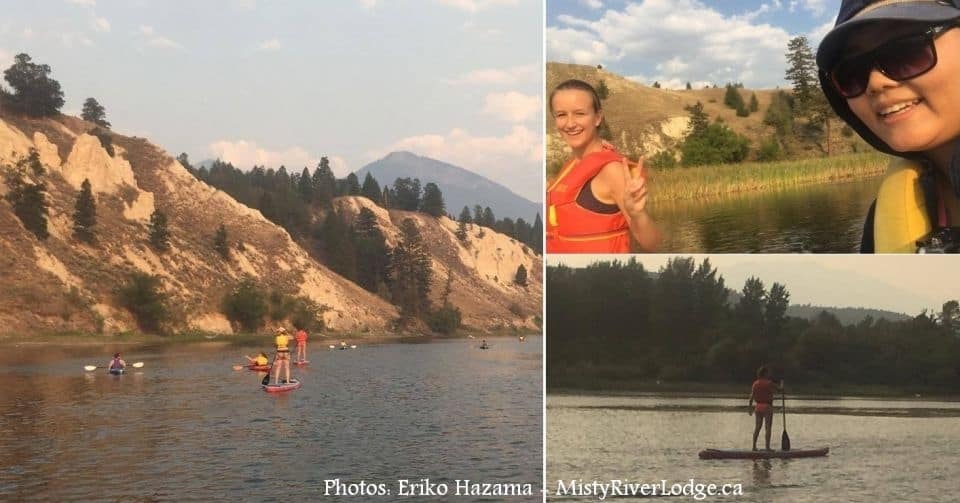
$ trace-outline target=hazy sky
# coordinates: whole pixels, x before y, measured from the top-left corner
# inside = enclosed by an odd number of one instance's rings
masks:
[[[664,87],[681,88],[689,81],[695,88],[710,83],[742,82],[751,88],[772,88],[785,85],[785,54],[788,41],[797,35],[806,35],[814,49],[833,24],[841,0],[648,0],[634,1],[612,0],[547,0],[546,56],[548,61],[594,65],[603,64],[606,69],[648,85],[658,80]]]
[[[322,155],[328,156],[337,175],[342,176],[394,150],[407,150],[476,171],[535,201],[542,201],[542,57],[543,13],[541,0],[391,0],[285,1],[229,0],[207,1],[153,0],[0,0],[0,68],[7,69],[17,53],[27,52],[35,63],[50,65],[66,96],[64,112],[79,115],[84,99],[94,96],[105,108],[116,132],[147,137],[174,155],[186,151],[193,161],[220,157],[245,170],[254,163],[300,171],[305,165],[313,169]]]
[[[960,271],[955,255],[821,255],[795,254],[791,255],[680,255],[694,257],[699,265],[706,257],[725,279],[728,288],[741,290],[747,278],[753,276],[760,278],[768,290],[774,281],[785,285],[791,296],[791,303],[846,307],[865,307],[883,309],[915,315],[926,309],[939,310],[946,300],[960,300]],[[629,257],[610,255],[548,256],[548,265],[564,264],[579,267],[601,260],[625,260]],[[658,271],[674,255],[637,255],[637,260],[649,270]],[[549,285],[547,285],[547,300],[549,304]]]

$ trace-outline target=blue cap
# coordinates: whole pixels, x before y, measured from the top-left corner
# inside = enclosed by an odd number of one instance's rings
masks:
[[[854,28],[870,22],[881,21],[911,21],[933,23],[943,22],[960,17],[960,0],[842,0],[835,27],[824,37],[818,48],[816,59],[818,67],[822,70],[830,70],[842,52],[847,37]]]

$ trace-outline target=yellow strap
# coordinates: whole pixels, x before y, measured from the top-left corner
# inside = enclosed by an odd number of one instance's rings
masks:
[[[878,194],[874,218],[874,248],[876,253],[913,253],[917,252],[916,241],[929,233],[933,227],[925,207],[923,190],[919,181],[920,168],[914,164],[906,161],[893,165],[883,180]]]

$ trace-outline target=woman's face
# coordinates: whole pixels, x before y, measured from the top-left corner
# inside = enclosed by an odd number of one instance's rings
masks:
[[[938,61],[930,71],[912,79],[898,82],[887,77],[874,67],[871,73],[866,91],[860,96],[847,100],[851,110],[882,140],[897,152],[927,152],[952,144],[951,140],[960,136],[960,67],[960,29],[950,28],[935,39],[935,45]],[[924,31],[929,25],[914,23],[873,23],[856,32],[847,42],[844,58],[869,51],[890,40]]]
[[[589,92],[578,89],[565,89],[556,92],[552,99],[551,106],[557,129],[569,146],[575,150],[584,148],[595,140],[597,131],[602,119],[601,113],[594,110],[593,98]]]

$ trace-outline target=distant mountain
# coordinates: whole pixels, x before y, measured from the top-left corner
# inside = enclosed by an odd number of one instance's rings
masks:
[[[478,204],[484,207],[490,207],[497,219],[508,217],[512,219],[522,218],[531,225],[537,214],[541,212],[541,205],[520,196],[503,186],[475,173],[447,163],[407,152],[393,152],[382,159],[372,162],[356,172],[357,177],[362,182],[368,172],[374,177],[381,186],[393,184],[396,179],[406,177],[419,179],[422,187],[431,182],[438,185],[443,194],[447,212],[457,218],[465,205],[471,209]]]
[[[907,320],[912,317],[902,313],[877,309],[846,307],[841,308],[806,305],[790,305],[787,310],[787,315],[793,317],[809,319],[814,319],[823,311],[830,313],[837,317],[841,324],[846,326],[858,324],[868,316],[872,317],[875,321],[882,318],[892,322]]]

